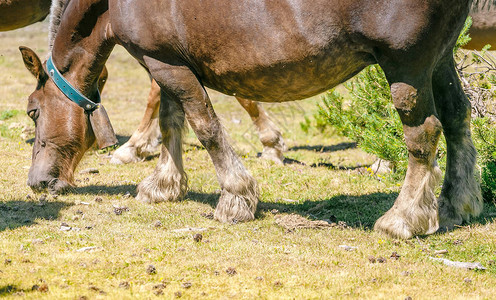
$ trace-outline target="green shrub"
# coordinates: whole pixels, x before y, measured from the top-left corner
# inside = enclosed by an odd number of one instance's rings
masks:
[[[473,138],[478,154],[478,164],[480,171],[481,188],[483,197],[486,201],[496,201],[496,129],[493,123],[490,122],[489,118],[485,117],[486,118],[476,118],[472,120],[472,130]]]
[[[344,97],[335,90],[328,92],[322,99],[318,115],[330,125],[334,126],[338,133],[347,137],[357,142],[358,146],[366,152],[374,154],[379,158],[392,162],[395,170],[401,174],[406,170],[408,152],[405,146],[401,121],[392,102],[388,83],[383,72],[379,66],[374,65],[365,69],[352,80],[346,83],[345,87],[349,92],[349,99],[347,103]]]

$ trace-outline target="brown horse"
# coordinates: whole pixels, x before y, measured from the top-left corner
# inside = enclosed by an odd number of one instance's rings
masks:
[[[114,152],[111,162],[119,164],[140,161],[155,152],[160,142],[160,130],[158,124],[158,110],[160,99],[160,90],[156,82],[152,80],[150,94],[149,92],[147,107],[139,126],[128,141]],[[50,13],[50,4],[53,4],[52,10],[57,14],[57,9],[62,9],[67,0],[52,1],[48,0],[0,0],[0,31],[12,30],[29,25],[35,22],[42,21]],[[259,103],[237,97],[237,99],[242,106],[250,115],[259,134],[263,147],[262,157],[269,159],[281,164],[283,160],[283,153],[285,146],[280,132]],[[474,21],[471,31],[472,41],[465,47],[469,49],[480,49],[486,44],[491,43],[496,44],[496,10],[482,1],[477,5],[473,5],[470,14]],[[51,26],[58,26],[59,20],[51,19]],[[51,34],[50,39],[50,46],[55,35]],[[106,78],[102,77],[100,82],[105,83]]]
[[[44,20],[49,13],[50,10],[51,0],[0,0],[0,31],[6,31],[24,27],[37,22]]]
[[[149,96],[146,110],[138,128],[132,135],[129,141],[127,142],[114,152],[111,162],[119,164],[124,163],[128,163],[140,161],[155,152],[160,143],[160,131],[158,123],[158,112],[160,100],[160,93],[159,88],[155,81],[152,81],[152,87]],[[246,99],[236,98],[250,115],[258,132],[263,145],[262,157],[272,160],[280,164],[283,162],[283,152],[285,148],[284,142],[280,133],[276,126],[272,123],[260,104]],[[470,31],[471,41],[463,48],[475,50],[481,50],[487,43],[496,46],[496,0],[487,0],[472,4],[470,12],[473,22]]]
[[[393,100],[402,120],[409,157],[409,166],[403,187],[393,207],[376,222],[375,228],[396,237],[408,238],[413,235],[434,233],[440,226],[449,228],[480,213],[482,206],[480,191],[474,176],[475,151],[470,134],[470,105],[459,83],[452,54],[452,49],[473,1],[467,0],[450,1],[440,0],[317,0],[312,2],[276,0],[270,2],[249,0],[183,1],[94,0],[74,1],[70,2],[55,40],[52,55],[54,66],[47,71],[35,53],[21,46],[25,65],[38,80],[38,87],[29,97],[28,114],[36,121],[36,135],[31,172],[39,181],[30,183],[35,186],[48,181],[65,182],[64,174],[74,168],[66,158],[81,155],[94,142],[94,135],[87,112],[64,95],[49,77],[57,69],[74,86],[91,99],[96,99],[98,76],[115,44],[121,44],[148,69],[161,88],[161,98],[159,114],[162,139],[161,155],[156,170],[139,185],[137,199],[146,202],[169,201],[181,199],[187,190],[187,179],[183,169],[181,133],[187,120],[210,155],[216,169],[221,188],[221,194],[214,218],[223,222],[253,220],[258,198],[257,185],[233,151],[214,111],[204,87],[209,87],[227,94],[260,101],[287,101],[304,98],[329,89],[354,75],[369,64],[378,63],[384,71],[390,84]],[[440,198],[436,199],[433,191],[442,175],[435,161],[436,144],[443,129],[448,149],[447,169]]]

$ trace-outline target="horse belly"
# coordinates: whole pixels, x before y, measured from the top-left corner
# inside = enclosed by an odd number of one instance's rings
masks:
[[[347,51],[340,51],[340,53],[326,53],[319,57],[311,57],[295,62],[280,62],[270,66],[258,67],[240,72],[232,71],[219,75],[213,70],[204,70],[201,78],[203,83],[208,87],[226,94],[263,102],[281,102],[298,100],[310,97],[330,89],[352,77],[366,66],[375,62],[372,56],[365,52],[351,53]]]

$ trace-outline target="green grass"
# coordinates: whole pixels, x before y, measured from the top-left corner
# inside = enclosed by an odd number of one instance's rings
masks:
[[[232,139],[232,143],[245,165],[258,181],[261,189],[261,200],[255,221],[236,225],[221,224],[206,217],[213,211],[220,192],[212,163],[190,129],[186,136],[184,160],[191,190],[183,202],[146,205],[135,201],[136,185],[152,171],[157,162],[156,157],[141,163],[123,166],[109,165],[106,155],[93,150],[85,156],[78,169],[97,168],[100,174],[76,174],[77,187],[73,193],[41,201],[26,185],[28,169],[31,163],[30,130],[23,138],[21,132],[0,137],[0,188],[0,297],[16,297],[22,295],[28,299],[77,299],[82,296],[92,299],[114,299],[155,298],[159,289],[165,298],[181,296],[187,299],[252,298],[273,299],[327,299],[331,298],[434,299],[494,298],[496,282],[496,208],[487,204],[483,215],[468,225],[449,233],[416,238],[408,241],[393,240],[371,230],[376,219],[390,208],[400,189],[396,182],[383,180],[361,173],[357,165],[369,165],[374,159],[358,149],[350,147],[349,141],[328,131],[322,133],[312,128],[301,129],[300,123],[315,113],[319,97],[299,102],[265,106],[281,129],[289,149],[286,156],[295,162],[281,167],[256,157],[262,149],[249,118],[233,98],[211,91],[214,106]],[[22,30],[0,34],[0,111],[21,111],[16,115],[2,121],[7,130],[13,122],[32,130],[34,126],[24,112],[29,94],[35,87],[35,80],[23,66],[18,46],[25,45],[35,49],[42,58],[46,56],[46,24],[39,24]],[[102,97],[118,135],[128,137],[137,126],[144,110],[149,84],[147,76],[126,52],[118,47],[109,60],[109,79]],[[339,226],[326,229],[304,229],[288,230],[275,224],[275,215],[295,213],[313,220],[328,219],[346,222],[347,227]],[[451,268],[428,259],[441,249],[449,251],[443,257],[453,260],[483,263],[487,271],[471,271]],[[173,231],[186,227],[206,228],[201,242],[194,242],[193,233]],[[386,263],[369,263],[370,256],[386,258]],[[115,206],[129,208],[118,216],[114,211]],[[340,245],[356,246],[356,251],[345,251]],[[149,264],[155,265],[156,274],[147,274]],[[69,225],[72,230],[60,231],[62,223]],[[82,247],[97,247],[90,251],[78,252]],[[389,258],[394,251],[400,255],[398,260]],[[164,283],[163,289],[153,287]]]
[[[5,110],[0,113],[0,120],[6,120],[15,117],[20,111],[18,110]]]

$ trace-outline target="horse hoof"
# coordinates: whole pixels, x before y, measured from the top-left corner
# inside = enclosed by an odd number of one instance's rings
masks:
[[[397,215],[388,211],[387,213],[377,220],[374,226],[374,230],[384,233],[393,238],[408,239],[412,237],[413,233],[410,227],[405,221],[404,219]]]
[[[440,218],[440,223],[439,228],[437,232],[442,233],[454,230],[455,227],[462,224],[462,217],[460,216],[453,218],[446,217],[444,216],[440,213],[439,220]]]
[[[137,200],[148,204],[162,202],[178,201],[183,199],[187,191],[187,176],[169,176],[162,178],[158,178],[154,173],[141,182],[138,186],[138,193],[136,197]]]
[[[123,145],[115,151],[111,158],[110,163],[115,164],[125,164],[134,163],[140,161],[136,154],[136,148],[129,146]]]
[[[249,196],[234,195],[230,193],[225,190],[222,190],[220,198],[214,214],[214,219],[222,223],[233,223],[250,221],[254,219],[254,215],[256,208],[257,199],[253,199]]]
[[[263,152],[262,153],[261,158],[266,160],[270,160],[279,165],[283,165],[284,157],[281,151],[278,150],[273,148],[264,148]]]

